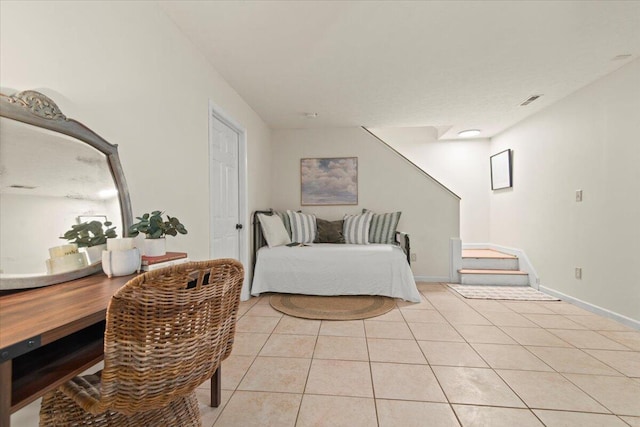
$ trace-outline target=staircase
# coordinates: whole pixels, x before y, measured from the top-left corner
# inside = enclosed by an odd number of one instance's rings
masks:
[[[529,278],[528,273],[519,270],[519,261],[516,256],[489,249],[462,249],[462,269],[459,270],[461,282],[460,283],[464,285],[518,286],[529,286]]]

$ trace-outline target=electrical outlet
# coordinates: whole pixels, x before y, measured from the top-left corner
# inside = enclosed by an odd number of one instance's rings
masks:
[[[576,267],[575,270],[575,278],[578,279],[582,279],[582,268],[578,267]]]
[[[576,195],[575,193],[576,201],[577,202],[582,202],[583,200],[583,194],[582,190],[576,190]]]
[[[415,253],[411,253],[411,256],[410,257],[411,261],[415,261],[413,262],[417,261],[417,254]]]

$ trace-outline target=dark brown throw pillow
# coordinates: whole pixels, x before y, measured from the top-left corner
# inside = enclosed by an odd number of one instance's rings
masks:
[[[345,241],[343,235],[343,220],[331,221],[316,218],[317,231],[316,236],[314,243],[344,243]]]

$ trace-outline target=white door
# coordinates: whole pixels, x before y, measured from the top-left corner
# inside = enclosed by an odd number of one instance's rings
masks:
[[[238,131],[226,124],[213,114],[210,114],[209,120],[210,158],[211,222],[211,250],[213,258],[232,258],[241,260],[240,247],[240,236],[242,224],[240,220],[239,205],[239,153],[240,135]]]

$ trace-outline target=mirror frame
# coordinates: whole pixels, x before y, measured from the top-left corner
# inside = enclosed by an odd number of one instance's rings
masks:
[[[133,219],[128,188],[118,154],[117,146],[108,142],[83,124],[64,115],[54,101],[39,92],[30,90],[20,92],[10,96],[0,94],[0,116],[70,136],[91,146],[105,155],[118,192],[123,230],[122,237],[126,236]],[[80,278],[93,274],[101,270],[101,262],[81,269],[58,274],[46,275],[19,275],[24,277],[0,278],[0,291],[22,289],[46,286]]]

